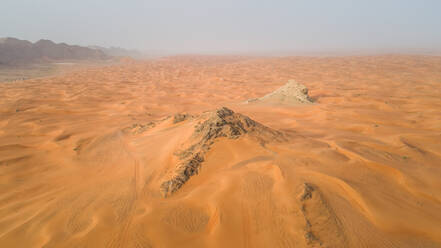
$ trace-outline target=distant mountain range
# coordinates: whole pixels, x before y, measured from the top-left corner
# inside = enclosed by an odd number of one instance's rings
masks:
[[[141,58],[143,54],[138,51],[112,47],[113,48],[107,48],[95,46],[86,47],[74,45],[69,45],[65,43],[55,43],[52,41],[43,39],[33,43],[26,40],[21,40],[14,38],[0,38],[0,65],[18,65],[42,62],[69,60],[102,60],[109,59],[112,57],[126,57]]]
[[[40,40],[34,43],[25,40],[21,40],[14,38],[0,38],[0,64],[9,65],[25,64],[39,62],[57,60],[101,60],[110,58],[111,57],[103,52],[103,51],[86,47],[79,46],[62,43],[57,44],[49,40]]]

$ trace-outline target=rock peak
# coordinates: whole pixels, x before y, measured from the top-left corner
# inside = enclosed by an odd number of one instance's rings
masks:
[[[247,101],[248,103],[253,102],[266,102],[270,103],[293,104],[308,104],[313,103],[313,99],[309,97],[307,87],[299,83],[294,80],[289,80],[286,84],[274,91],[260,98],[255,99],[251,99]]]
[[[225,107],[222,107],[216,110],[216,112],[217,116],[221,118],[225,118],[225,117],[233,115],[235,113],[232,110]]]

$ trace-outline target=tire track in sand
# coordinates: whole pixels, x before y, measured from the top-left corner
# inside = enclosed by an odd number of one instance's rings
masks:
[[[121,139],[122,146],[125,151],[133,158],[134,162],[134,168],[132,182],[132,190],[130,199],[128,204],[127,211],[127,216],[125,221],[122,225],[121,231],[117,234],[116,238],[110,242],[110,244],[106,247],[113,248],[119,248],[128,247],[129,237],[130,232],[129,232],[131,224],[132,224],[135,210],[136,210],[136,203],[138,199],[138,194],[139,186],[138,188],[139,176],[140,164],[139,160],[134,157],[129,148],[127,144]]]

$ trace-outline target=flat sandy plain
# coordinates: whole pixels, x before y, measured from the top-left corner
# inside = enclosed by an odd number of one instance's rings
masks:
[[[194,56],[173,57],[151,61],[126,61],[122,64],[81,70],[58,76],[0,84],[0,247],[401,247],[441,247],[441,57],[388,55],[355,57],[297,57],[275,58]],[[213,111],[225,106],[283,134],[285,140],[260,143],[249,134],[233,139],[226,137],[216,139],[207,153],[198,174],[191,177],[176,193],[164,198],[159,187],[170,175],[179,161],[178,153],[198,122],[198,116],[205,111]],[[262,96],[285,84],[291,78],[307,86],[315,104],[290,106],[274,104],[244,104],[245,100]],[[196,117],[176,123],[172,121],[174,114],[185,112]]]

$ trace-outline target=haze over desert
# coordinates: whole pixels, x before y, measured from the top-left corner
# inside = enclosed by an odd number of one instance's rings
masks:
[[[0,248],[383,248],[441,248],[441,28],[441,0],[308,1],[194,0],[185,1],[41,0],[2,0],[0,19]]]

